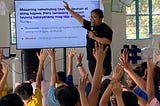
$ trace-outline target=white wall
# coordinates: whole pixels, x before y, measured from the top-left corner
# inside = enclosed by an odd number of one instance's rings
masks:
[[[104,0],[103,3],[105,15],[105,19],[104,20],[113,30],[113,37],[112,46],[112,57],[113,66],[115,66],[118,62],[118,57],[120,53],[120,51],[123,47],[123,44],[130,44],[128,45],[134,44],[138,45],[139,48],[142,48],[148,46],[152,42],[148,40],[132,41],[127,41],[125,38],[125,17],[125,12],[121,13],[111,13],[110,10],[110,3],[106,0]],[[9,46],[10,38],[9,23],[9,19],[8,15],[4,16],[0,16],[0,46]],[[15,81],[19,81],[20,82],[22,81],[21,76],[21,57],[20,50],[16,50],[16,46],[12,44],[11,49],[11,53],[16,53],[19,60],[16,61],[16,67],[15,71],[19,73],[20,74],[16,74]],[[57,49],[56,64],[57,62],[57,70],[63,70],[63,49]],[[49,70],[50,68],[49,61],[48,58],[45,64],[46,68],[45,66],[46,73],[45,71],[45,77],[48,81],[50,78],[50,74]],[[79,74],[77,74],[77,69],[75,66],[76,62],[74,62],[74,78],[75,83],[77,83],[79,79]],[[77,53],[82,52],[85,54],[86,54],[85,48],[77,48],[75,49],[79,52]],[[12,85],[12,74],[10,73],[9,77],[8,82],[10,82],[10,85]],[[83,63],[86,69],[88,70],[87,65],[88,64],[87,61],[83,61]],[[10,72],[14,71],[11,67],[10,70]],[[86,59],[86,55],[84,55],[84,60]],[[10,63],[9,63],[10,65],[12,64]],[[105,2],[106,1],[108,2]]]

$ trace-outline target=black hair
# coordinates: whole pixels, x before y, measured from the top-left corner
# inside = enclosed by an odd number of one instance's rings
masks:
[[[99,106],[99,103],[102,96],[105,91],[110,83],[111,80],[110,79],[107,79],[103,80],[103,81],[101,85],[100,92],[99,90],[98,102],[97,106]],[[108,106],[112,106],[111,105],[109,100]]]
[[[91,13],[94,12],[98,14],[99,18],[103,18],[104,16],[102,10],[97,8],[97,9],[92,10]]]
[[[122,94],[123,101],[125,106],[139,106],[138,101],[138,100],[137,96],[133,93],[129,91],[123,91]]]
[[[134,69],[133,70],[138,76],[143,77],[145,72],[145,70],[140,66],[139,66]]]
[[[14,92],[20,96],[22,98],[20,99],[26,100],[30,98],[33,94],[33,89],[31,83],[29,83],[23,82],[23,83],[19,85],[16,87]]]
[[[20,97],[16,94],[14,93],[10,94],[8,94],[5,96],[1,98],[0,102],[0,106],[23,106],[24,104]]]
[[[63,85],[61,86],[56,88],[55,92],[55,96],[59,102],[61,106],[75,106],[76,102],[77,104],[80,99],[79,93],[77,89],[78,88],[76,88],[72,86],[69,86]]]
[[[66,73],[62,71],[58,71],[60,72],[57,72],[58,78],[58,80],[64,82],[62,83],[66,83]]]

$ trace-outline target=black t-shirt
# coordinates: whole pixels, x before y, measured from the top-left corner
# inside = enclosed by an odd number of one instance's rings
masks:
[[[102,23],[102,24],[98,26],[94,26],[93,30],[95,31],[97,37],[107,38],[108,39],[112,41],[112,34],[113,34],[112,30],[109,26],[104,23]],[[92,61],[92,60],[94,61],[95,59],[93,55],[93,51],[94,45],[95,40],[89,38],[87,34],[86,36],[87,40],[87,59]],[[106,56],[104,61],[111,62],[111,49],[109,44],[105,46],[109,46],[108,50],[107,51]],[[84,20],[83,25],[84,25],[83,27],[89,31],[90,29],[91,31],[91,22],[86,20]]]

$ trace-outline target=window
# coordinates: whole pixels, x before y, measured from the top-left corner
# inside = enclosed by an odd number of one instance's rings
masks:
[[[13,13],[10,13],[10,43],[12,44],[16,44],[16,38],[15,25],[15,12],[11,12]]]
[[[137,40],[142,39],[149,39],[150,37],[150,35],[160,33],[160,4],[160,0],[135,0],[130,7],[126,7],[126,38],[129,39],[133,39]]]

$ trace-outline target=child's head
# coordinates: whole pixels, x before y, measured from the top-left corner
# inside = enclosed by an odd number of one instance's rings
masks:
[[[33,89],[31,83],[27,83],[25,82],[21,84],[16,87],[14,92],[20,96],[22,98],[20,99],[26,100],[30,100],[33,94]]]
[[[23,106],[24,104],[20,97],[16,94],[7,94],[7,95],[1,98],[0,102],[0,106]]]
[[[65,83],[66,83],[66,73],[62,71],[58,71],[60,72],[57,72],[58,77],[58,81]]]
[[[138,101],[138,100],[137,96],[133,93],[129,91],[123,91],[122,94],[123,101],[125,106],[139,106]]]
[[[134,88],[136,85],[136,84],[131,77],[127,74],[126,78],[126,82],[130,89]]]
[[[67,86],[63,85],[61,86],[57,88],[56,88],[55,92],[55,96],[59,102],[61,106],[74,106],[78,103],[79,103],[80,98],[79,93],[77,89],[78,88],[76,88],[72,86]]]
[[[131,89],[135,87],[136,85],[136,84],[131,77],[127,74],[126,81],[128,85]],[[137,67],[134,69],[133,70],[139,77],[143,77],[144,75],[144,71],[141,67]]]

